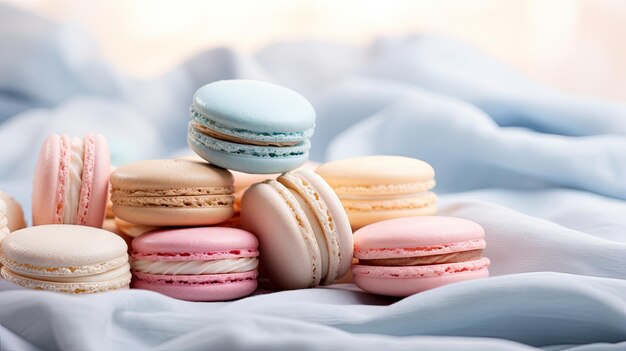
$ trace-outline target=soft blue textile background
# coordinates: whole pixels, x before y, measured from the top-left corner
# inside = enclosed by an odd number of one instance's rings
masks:
[[[436,168],[441,213],[472,219],[486,228],[492,278],[450,285],[399,300],[365,294],[350,284],[323,288],[262,294],[230,303],[189,303],[138,290],[79,297],[25,290],[0,281],[0,349],[132,350],[233,349],[486,350],[626,350],[626,106],[615,101],[566,94],[532,82],[474,48],[450,38],[424,35],[401,39],[384,37],[366,48],[319,42],[293,42],[274,45],[249,56],[223,47],[201,53],[154,80],[139,80],[121,75],[102,60],[90,37],[79,27],[56,24],[4,7],[0,9],[0,187],[19,199],[29,212],[32,173],[40,142],[52,132],[80,135],[88,131],[100,132],[110,140],[114,163],[186,153],[185,140],[187,113],[193,92],[201,85],[218,79],[239,78],[267,80],[291,87],[309,98],[319,113],[311,158],[320,161],[367,154],[399,154],[425,159]]]

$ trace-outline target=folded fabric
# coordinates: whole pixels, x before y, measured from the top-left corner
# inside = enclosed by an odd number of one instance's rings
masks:
[[[619,350],[626,346],[626,281],[555,273],[531,273],[464,282],[421,293],[391,304],[395,300],[337,287],[289,291],[255,296],[229,303],[193,303],[176,300],[149,291],[133,290],[80,297],[28,290],[13,290],[1,292],[4,306],[0,311],[0,340],[4,349],[87,349],[91,350],[126,349],[188,350],[193,349],[289,350],[349,349],[370,350],[390,349],[529,350],[539,347],[579,350]]]
[[[326,155],[330,160],[375,153],[398,154],[420,158],[430,163],[437,170],[438,192],[448,192],[490,187],[523,188],[550,187],[573,187],[626,200],[626,136],[609,135],[582,137],[571,137],[533,132],[523,128],[500,127],[484,112],[464,102],[417,88],[386,81],[357,80],[337,88],[333,102],[322,107],[321,126],[326,120],[337,120],[340,114],[350,116],[352,125],[333,138],[328,147]],[[314,142],[322,138],[326,129],[320,127],[322,134]],[[329,121],[326,128],[332,128]],[[354,112],[349,109],[356,105]]]

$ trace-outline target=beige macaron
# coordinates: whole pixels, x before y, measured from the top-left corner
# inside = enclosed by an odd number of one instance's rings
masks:
[[[115,169],[111,176],[113,212],[115,216],[127,222],[149,226],[191,226],[216,224],[227,220],[234,215],[233,177],[230,171],[201,162],[179,159],[141,161]]]
[[[119,236],[101,229],[91,227],[74,225],[41,225],[16,231],[7,236],[2,242],[2,249],[0,253],[0,261],[4,266],[1,271],[2,276],[8,281],[28,288],[70,293],[94,293],[129,287],[131,277],[126,244]]]

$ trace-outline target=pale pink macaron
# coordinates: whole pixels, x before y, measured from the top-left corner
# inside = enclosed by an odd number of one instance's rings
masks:
[[[109,148],[105,138],[98,134],[87,134],[82,138],[71,138],[66,135],[52,135],[47,138],[42,146],[36,165],[32,201],[33,225],[56,224],[75,224],[96,227],[102,226],[105,213],[109,187],[110,161]]]
[[[248,232],[240,229],[221,227],[195,227],[158,230],[142,234],[133,240],[131,265],[133,277],[132,288],[151,290],[174,298],[191,301],[222,301],[235,299],[249,295],[255,291],[257,286],[258,242],[255,236]]]
[[[481,254],[486,245],[484,229],[478,224],[465,219],[439,216],[421,216],[394,219],[380,222],[363,227],[354,234],[355,249],[354,255],[360,262],[353,266],[354,282],[362,289],[368,292],[384,295],[402,297],[455,282],[487,277],[490,260]]]

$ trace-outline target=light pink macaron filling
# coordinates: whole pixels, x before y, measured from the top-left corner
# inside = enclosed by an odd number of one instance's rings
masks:
[[[459,252],[477,250],[481,250],[486,247],[486,243],[484,239],[474,239],[465,241],[436,245],[399,248],[379,248],[365,249],[357,247],[355,250],[354,256],[359,259],[380,259],[389,258],[412,257],[416,257],[440,255]]]

